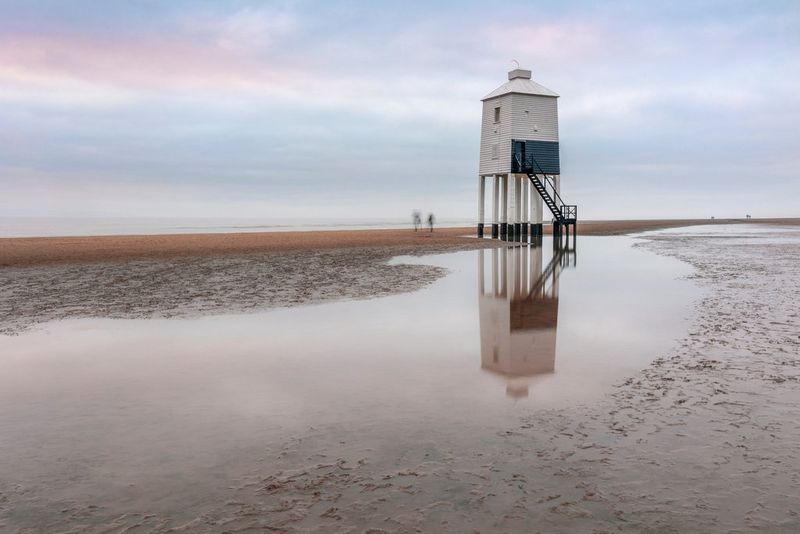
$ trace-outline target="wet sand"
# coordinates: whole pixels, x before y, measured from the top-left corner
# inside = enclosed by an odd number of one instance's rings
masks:
[[[0,269],[0,335],[19,334],[41,323],[63,319],[101,317],[121,319],[193,317],[216,314],[246,312],[339,300],[376,298],[416,290],[446,275],[448,270],[436,266],[417,264],[389,264],[395,255],[420,255],[487,246],[476,239],[449,240],[445,238],[430,240],[421,239],[413,246],[334,248],[276,253],[224,254],[81,263],[77,262],[7,267]]]
[[[291,433],[277,449],[264,449],[263,460],[250,466],[226,492],[225,499],[203,502],[204,513],[181,519],[134,501],[124,514],[79,495],[57,509],[40,501],[31,489],[0,485],[0,528],[36,527],[37,517],[14,515],[18,506],[40,507],[51,531],[122,531],[133,528],[149,531],[217,532],[221,531],[378,532],[530,532],[797,532],[800,527],[800,425],[800,316],[796,304],[800,295],[800,242],[796,229],[775,227],[763,236],[669,234],[652,236],[640,245],[650,251],[680,259],[696,268],[692,279],[707,291],[695,306],[696,319],[686,336],[642,371],[621,382],[606,399],[586,407],[535,411],[505,429],[464,425],[445,428],[417,420],[393,431],[391,444],[378,423],[348,419]],[[282,261],[270,254],[100,264],[11,267],[1,271],[3,319],[11,334],[50,319],[91,316],[130,317],[167,316],[224,310],[240,301],[257,307],[269,304],[276,287],[286,287],[273,304],[371,296],[411,290],[447,274],[436,267],[394,265],[386,261],[396,253],[420,253],[421,247],[412,246],[330,250],[307,254],[286,254]],[[163,505],[180,507],[181,496]]]
[[[370,230],[209,234],[191,234],[122,236],[19,238],[0,238],[0,266],[20,266],[65,263],[91,263],[95,262],[192,257],[210,257],[223,255],[265,253],[274,254],[348,248],[375,247],[445,247],[460,246],[465,248],[478,246],[471,237],[476,229],[471,228],[441,228],[432,233],[425,231],[416,232],[409,230]],[[578,224],[578,235],[616,235],[657,229],[714,223],[723,224],[756,222],[786,224],[800,224],[800,219],[721,219],[713,220],[688,219],[678,220],[583,221]],[[549,233],[550,229],[547,225],[544,233]]]

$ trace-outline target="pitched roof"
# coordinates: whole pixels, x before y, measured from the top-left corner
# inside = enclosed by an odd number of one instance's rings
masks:
[[[509,81],[505,83],[484,97],[482,100],[486,100],[507,94],[514,93],[558,97],[558,94],[530,79],[530,71],[519,69],[509,72]]]

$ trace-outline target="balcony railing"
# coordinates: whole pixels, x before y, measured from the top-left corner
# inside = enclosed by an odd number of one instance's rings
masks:
[[[577,220],[577,205],[569,205],[563,204],[565,205],[561,205],[561,214],[564,219],[573,221]]]

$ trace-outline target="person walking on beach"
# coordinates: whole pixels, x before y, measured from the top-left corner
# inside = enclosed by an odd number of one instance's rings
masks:
[[[433,232],[434,222],[435,222],[435,218],[433,213],[429,213],[427,220],[430,232]]]
[[[413,224],[415,232],[418,231],[421,226],[421,215],[419,211],[415,210],[412,213]]]

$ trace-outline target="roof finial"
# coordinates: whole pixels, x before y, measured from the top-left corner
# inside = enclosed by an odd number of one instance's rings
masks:
[[[514,64],[515,68],[508,73],[508,79],[511,80],[518,78],[529,79],[531,78],[531,71],[529,70],[521,69],[518,61],[512,58],[512,63]]]

